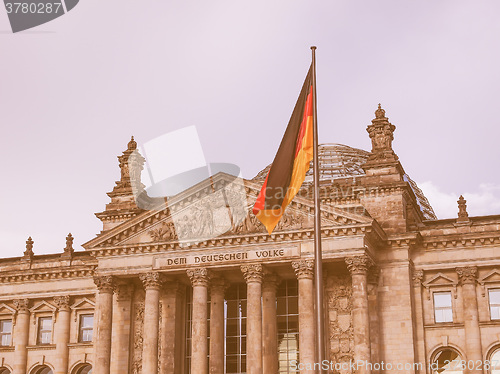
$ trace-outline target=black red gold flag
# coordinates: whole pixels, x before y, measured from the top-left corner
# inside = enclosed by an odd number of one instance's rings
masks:
[[[266,228],[269,234],[273,231],[283,214],[287,206],[298,192],[310,167],[310,162],[313,158],[313,88],[312,65],[309,70],[279,148],[253,208],[253,212]]]

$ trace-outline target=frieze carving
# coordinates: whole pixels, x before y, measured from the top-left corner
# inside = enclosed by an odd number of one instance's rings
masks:
[[[94,276],[94,282],[98,288],[99,292],[113,292],[115,286],[113,277],[111,276]]]
[[[208,270],[205,268],[198,268],[194,269],[189,269],[186,271],[188,276],[189,277],[193,287],[196,286],[208,286],[209,279],[208,276]]]
[[[158,228],[153,229],[148,232],[152,240],[156,242],[165,241],[178,240],[177,236],[174,223],[171,221],[167,222],[162,222]]]
[[[415,287],[419,287],[421,286],[424,274],[423,270],[419,270],[414,270],[412,276],[413,284]]]
[[[246,283],[256,282],[260,283],[262,282],[263,274],[263,268],[261,264],[249,264],[247,265],[241,265],[241,270],[245,279]]]
[[[149,273],[141,274],[139,277],[143,285],[146,290],[151,289],[159,289],[163,281],[163,275],[157,272],[147,272]]]
[[[308,279],[306,278],[313,279],[314,277],[314,260],[312,259],[305,259],[307,260],[292,261],[292,266],[298,279]]]
[[[17,299],[13,300],[14,307],[17,311],[18,312],[25,312],[23,313],[29,312],[29,307],[28,309],[29,303],[29,299]]]
[[[456,268],[456,271],[458,275],[459,279],[462,284],[474,284],[476,283],[477,275],[477,267],[473,266],[469,266],[465,267],[460,267]]]
[[[358,274],[367,274],[369,268],[374,265],[372,260],[366,255],[359,256],[345,257],[345,262],[349,271],[351,275]]]
[[[354,343],[352,319],[352,289],[351,278],[346,275],[344,276],[328,276],[325,289],[328,297],[328,318],[330,346],[330,357],[333,361],[338,362],[349,361],[353,356]]]
[[[68,295],[63,295],[61,296],[54,296],[53,301],[54,299],[54,303],[59,311],[70,311],[70,296]]]

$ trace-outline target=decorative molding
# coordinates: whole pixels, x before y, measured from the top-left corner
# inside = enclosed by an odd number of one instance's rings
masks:
[[[113,293],[115,286],[114,280],[113,276],[106,275],[104,276],[94,276],[94,282],[96,285],[100,293]]]
[[[431,296],[430,288],[436,287],[443,288],[452,288],[452,293],[454,298],[457,299],[457,288],[458,282],[455,280],[441,273],[438,273],[426,281],[421,284],[426,288],[427,294],[427,299],[430,300]]]
[[[53,297],[54,303],[59,311],[70,311],[70,296],[68,295],[63,295],[59,296],[55,296]]]
[[[35,271],[31,270],[22,272],[16,272],[0,274],[0,283],[17,283],[36,282],[45,280],[64,279],[91,278],[94,274],[95,265],[91,267],[81,268],[77,267],[73,268],[60,268],[40,269]]]
[[[14,299],[13,301],[14,307],[17,311],[19,313],[29,313],[29,299]]]
[[[252,282],[262,283],[263,275],[263,268],[261,264],[244,264],[246,265],[241,265],[241,270],[245,279],[246,283],[254,283]]]
[[[189,278],[193,287],[198,286],[202,286],[207,287],[209,282],[208,271],[206,268],[197,268],[195,269],[189,269],[186,271]]]
[[[424,275],[424,271],[420,269],[414,269],[412,275],[412,279],[414,287],[420,287],[422,284],[423,279]]]
[[[363,275],[367,275],[368,269],[374,265],[374,264],[370,257],[366,255],[362,255],[360,256],[354,256],[346,257],[345,260],[348,269],[351,274],[351,276],[357,274]]]
[[[458,275],[461,284],[474,284],[476,283],[477,275],[477,267],[475,266],[468,266],[464,267],[458,267],[455,269]]]
[[[313,279],[314,277],[314,260],[312,259],[303,259],[305,260],[294,261],[292,262],[292,266],[294,270],[296,276],[299,280],[302,279]]]
[[[163,282],[163,275],[157,272],[147,272],[149,273],[141,274],[139,277],[142,283],[145,290],[151,289],[155,289],[158,290],[161,286]]]

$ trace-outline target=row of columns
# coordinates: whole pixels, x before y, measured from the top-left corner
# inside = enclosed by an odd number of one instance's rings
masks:
[[[56,359],[54,363],[54,374],[67,374],[68,370],[69,349],[68,345],[70,338],[70,332],[71,312],[69,303],[70,299],[67,295],[53,297],[58,310],[57,321],[54,326],[54,339],[56,354]],[[14,301],[14,306],[17,312],[15,327],[14,342],[14,357],[13,374],[26,374],[27,370],[27,365],[29,337],[30,318],[29,303],[29,299],[19,299]]]
[[[193,289],[191,349],[191,372],[198,374],[220,374],[224,372],[224,293],[227,285],[223,279],[212,274],[204,267],[186,270]],[[278,370],[278,357],[276,296],[278,277],[274,274],[265,272],[261,264],[247,264],[240,267],[247,286],[247,369],[247,374],[275,374]],[[313,374],[315,370],[307,370],[315,364],[314,264],[312,258],[293,262],[292,265],[298,280],[299,322],[299,360],[305,369],[300,373]],[[370,324],[368,310],[367,273],[372,263],[368,256],[359,256],[346,259],[346,264],[352,276],[353,297],[354,355],[355,360],[370,361]],[[111,276],[102,276],[94,278],[98,288],[96,314],[95,374],[110,374],[111,365],[113,300],[113,290],[116,286]],[[142,368],[143,373],[156,373],[158,369],[158,353],[160,289],[163,280],[160,273],[151,272],[140,276],[146,293],[145,299]],[[210,317],[210,347],[207,343],[208,327],[208,317],[207,304],[210,291],[211,302]],[[164,308],[162,317],[175,321],[177,312]],[[161,371],[167,373],[173,372],[173,368],[168,368],[169,363],[176,361],[164,359]],[[175,348],[162,352],[162,357],[174,353]],[[369,370],[364,369],[361,374],[369,374]],[[127,351],[128,347],[123,346],[123,351]]]

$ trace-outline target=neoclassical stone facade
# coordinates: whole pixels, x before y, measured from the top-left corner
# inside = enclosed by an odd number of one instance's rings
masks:
[[[275,230],[270,236],[250,212],[267,169],[252,180],[239,181],[222,172],[169,199],[148,198],[140,179],[145,159],[138,152],[133,138],[119,159],[121,176],[110,195],[111,201],[97,217],[103,222],[103,231],[84,245],[84,251],[74,251],[71,233],[66,239],[66,247],[57,255],[36,254],[36,242],[29,237],[23,257],[0,259],[0,374],[124,374],[230,374],[314,373],[315,356],[313,230],[314,206],[309,178]],[[500,216],[468,217],[464,198],[458,199],[457,218],[437,219],[423,194],[405,172],[392,146],[394,129],[380,106],[367,130],[372,141],[371,153],[339,145],[322,146],[321,198],[326,344],[329,373],[436,373],[444,371],[482,373],[495,372],[488,364],[500,357]]]

